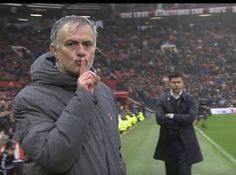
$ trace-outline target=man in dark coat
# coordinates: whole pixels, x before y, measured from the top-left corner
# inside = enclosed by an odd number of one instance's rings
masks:
[[[160,133],[158,141],[154,155],[154,159],[163,160],[165,163],[166,175],[191,175],[191,168],[192,164],[203,160],[202,154],[195,133],[193,126],[193,122],[195,121],[197,114],[197,109],[195,100],[193,96],[192,96],[184,90],[184,86],[183,75],[178,72],[172,72],[169,76],[169,86],[170,90],[167,91],[158,98],[157,101],[156,120],[158,125],[160,125]]]
[[[206,122],[208,117],[211,115],[210,105],[212,102],[210,98],[206,95],[208,94],[203,92],[199,94],[198,103],[198,108],[199,110],[198,114],[198,118],[195,124],[196,124],[200,121],[201,121],[201,125],[199,125],[203,128],[207,128]]]
[[[125,175],[126,171],[124,162],[122,158],[120,150],[121,146],[118,128],[118,108],[116,101],[110,88],[100,81],[100,77],[96,74],[92,68],[95,52],[97,31],[93,23],[85,17],[70,15],[62,18],[55,23],[51,31],[51,36],[50,53],[46,53],[42,55],[35,61],[31,67],[31,74],[32,84],[26,87],[18,93],[14,101],[13,109],[20,141],[27,159],[26,168],[26,175]]]

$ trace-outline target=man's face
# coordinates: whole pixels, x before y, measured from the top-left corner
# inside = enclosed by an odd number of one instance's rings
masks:
[[[175,78],[171,78],[169,81],[169,86],[173,91],[174,93],[178,93],[183,89],[184,85],[183,79],[181,77],[177,77]]]
[[[65,25],[64,27],[59,30],[58,34],[58,38],[59,48],[56,47],[51,45],[51,50],[54,54],[57,60],[58,68],[60,71],[73,76],[79,76],[81,58],[85,58],[86,69],[89,70],[92,66],[94,59],[95,50],[96,48],[95,37],[92,30],[89,26],[90,25],[83,25],[78,27]]]

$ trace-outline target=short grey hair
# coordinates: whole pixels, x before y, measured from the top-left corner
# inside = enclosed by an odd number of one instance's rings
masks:
[[[65,25],[67,24],[72,25],[80,26],[81,25],[89,25],[91,28],[94,34],[95,41],[95,45],[96,45],[97,31],[96,27],[92,21],[91,21],[86,17],[74,15],[69,15],[71,16],[66,16],[61,18],[55,22],[51,29],[50,38],[51,43],[56,47],[59,48],[58,35],[59,30]]]

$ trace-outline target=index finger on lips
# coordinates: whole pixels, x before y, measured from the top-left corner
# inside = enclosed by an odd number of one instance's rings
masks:
[[[81,76],[82,74],[86,72],[85,65],[85,59],[83,58],[81,58],[80,71],[79,75]]]

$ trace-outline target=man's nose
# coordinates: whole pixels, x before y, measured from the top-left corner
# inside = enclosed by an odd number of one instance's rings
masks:
[[[81,44],[80,43],[77,47],[76,51],[78,56],[82,57],[85,56],[85,50],[83,45]]]

